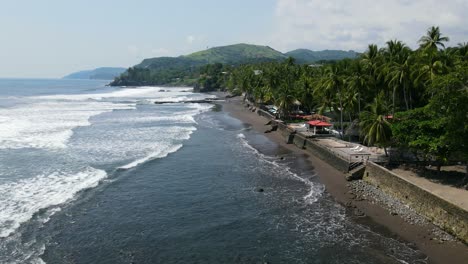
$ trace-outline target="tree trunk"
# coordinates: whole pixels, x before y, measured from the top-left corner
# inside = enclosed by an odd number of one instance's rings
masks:
[[[412,90],[414,90],[410,88],[409,90],[408,88],[409,99],[410,109],[413,109]]]
[[[361,97],[359,92],[358,94],[358,114],[360,114],[361,110],[361,103],[360,105]]]
[[[341,93],[339,97],[340,105],[340,131],[341,129],[340,134],[342,140],[344,138],[343,131],[343,108],[341,98]]]
[[[407,97],[405,85],[403,85],[403,91],[404,99],[407,112],[409,109],[409,107]]]

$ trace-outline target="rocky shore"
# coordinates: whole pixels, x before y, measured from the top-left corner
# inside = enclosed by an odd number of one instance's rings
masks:
[[[340,203],[348,208],[348,212],[356,218],[356,222],[386,233],[415,246],[428,256],[428,263],[465,263],[468,258],[468,247],[432,224],[402,202],[386,194],[381,190],[361,180],[350,182],[346,181],[344,174],[329,164],[301,149],[292,144],[287,144],[284,137],[278,131],[264,134],[268,138],[295,155],[306,155],[313,164],[320,180],[325,186],[327,191]],[[244,107],[242,99],[237,97],[221,103],[223,110],[227,112],[232,116],[250,125],[255,130],[263,134],[266,128],[267,119]]]
[[[424,217],[419,214],[410,207],[394,197],[385,193],[380,189],[362,180],[355,180],[348,183],[348,185],[350,194],[354,196],[353,200],[360,201],[366,200],[372,203],[377,204],[387,210],[390,214],[394,216],[398,215],[411,225],[430,225],[430,222]],[[429,236],[429,239],[436,240],[441,242],[450,241],[457,241],[454,237],[439,228],[434,226],[427,235]],[[346,206],[352,206],[350,203]]]

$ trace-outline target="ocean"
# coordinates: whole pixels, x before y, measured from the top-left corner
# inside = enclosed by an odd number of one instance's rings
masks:
[[[313,166],[302,157],[287,154],[277,156],[279,146],[222,110],[220,106],[182,102],[206,98],[212,95],[193,93],[192,89],[183,87],[155,87],[123,88],[107,87],[104,81],[0,79],[0,263],[426,263],[426,257],[412,245],[384,232],[378,232],[365,225],[356,223],[343,206],[335,202],[318,180]],[[154,104],[158,101],[170,101],[170,104]]]

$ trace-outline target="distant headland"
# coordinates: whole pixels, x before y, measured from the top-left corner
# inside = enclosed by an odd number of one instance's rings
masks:
[[[121,74],[126,71],[126,68],[118,67],[101,67],[91,70],[86,70],[72,73],[62,78],[65,79],[83,79],[104,80],[113,80],[113,79]]]

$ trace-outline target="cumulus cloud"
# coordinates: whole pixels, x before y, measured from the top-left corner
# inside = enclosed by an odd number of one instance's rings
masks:
[[[315,49],[351,49],[362,51],[371,43],[382,45],[390,39],[400,39],[412,47],[416,47],[418,39],[424,34],[429,27],[434,25],[440,26],[442,34],[451,38],[451,45],[455,45],[459,42],[468,41],[468,17],[466,13],[468,9],[468,0],[352,0],[277,0],[275,19],[277,24],[276,29],[271,38],[272,45],[282,50],[287,50],[299,47]]]

